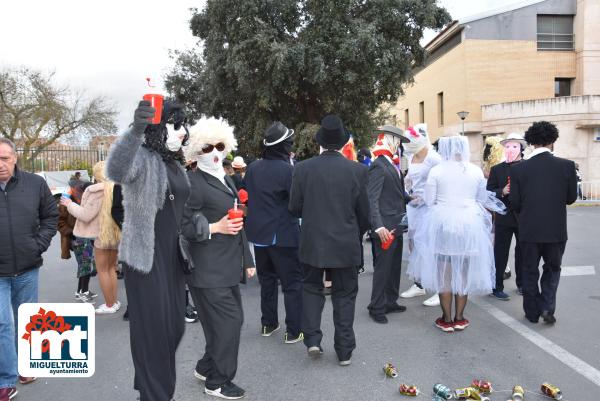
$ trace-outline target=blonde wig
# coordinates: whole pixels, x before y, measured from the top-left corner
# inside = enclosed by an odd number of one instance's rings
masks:
[[[488,157],[484,161],[484,174],[488,175],[492,167],[502,162],[504,157],[504,148],[500,142],[503,139],[498,136],[488,136],[485,141],[485,144],[491,146],[490,151]]]
[[[120,240],[121,234],[119,229],[112,216],[112,208],[113,198],[114,182],[107,180],[105,173],[105,162],[100,160],[93,168],[93,174],[96,181],[104,183],[102,206],[100,212],[100,226],[99,241],[105,246],[117,246]]]
[[[233,128],[227,125],[224,121],[212,118],[209,119],[203,119],[199,121],[193,126],[189,128],[190,135],[188,145],[183,148],[186,160],[197,160],[197,155],[202,154],[202,148],[206,145],[215,145],[221,142],[225,145],[224,155],[232,151],[237,149],[237,142],[233,133]]]

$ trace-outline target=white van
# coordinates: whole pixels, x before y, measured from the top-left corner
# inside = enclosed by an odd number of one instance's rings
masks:
[[[68,183],[71,178],[75,173],[79,172],[81,175],[81,180],[86,181],[90,180],[87,170],[70,170],[66,171],[55,171],[41,172],[35,173],[45,179],[51,191],[53,196],[58,199],[64,191],[68,190],[69,186]]]

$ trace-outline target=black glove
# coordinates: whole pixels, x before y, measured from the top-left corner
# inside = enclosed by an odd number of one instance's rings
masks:
[[[141,136],[144,132],[146,127],[150,124],[155,112],[155,108],[151,106],[151,101],[143,100],[139,102],[138,108],[134,111],[134,120],[132,126],[132,132],[137,135]]]

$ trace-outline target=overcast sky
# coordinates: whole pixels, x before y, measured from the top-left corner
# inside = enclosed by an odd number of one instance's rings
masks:
[[[0,68],[22,66],[55,71],[58,81],[79,88],[87,89],[90,93],[104,95],[110,98],[120,112],[118,123],[120,131],[128,125],[138,99],[148,91],[145,78],[151,76],[158,86],[162,86],[162,76],[170,69],[172,62],[168,56],[168,50],[191,48],[196,42],[189,29],[190,7],[202,8],[205,2],[201,0],[172,0],[168,1],[148,0],[105,0],[101,1],[43,0],[20,0],[16,1],[3,1],[0,6]],[[515,3],[515,0],[441,0],[440,4],[447,8],[454,19],[460,18]]]

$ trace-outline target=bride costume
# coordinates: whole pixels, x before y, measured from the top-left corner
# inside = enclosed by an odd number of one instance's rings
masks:
[[[492,224],[491,215],[485,208],[502,208],[492,201],[485,187],[485,181],[482,170],[469,162],[470,152],[467,138],[462,136],[440,137],[438,151],[443,161],[430,170],[424,190],[424,202],[428,207],[419,224],[421,225],[415,233],[414,248],[409,260],[408,275],[420,283],[426,289],[434,292],[464,295],[491,293],[495,280],[495,270],[492,240]]]

